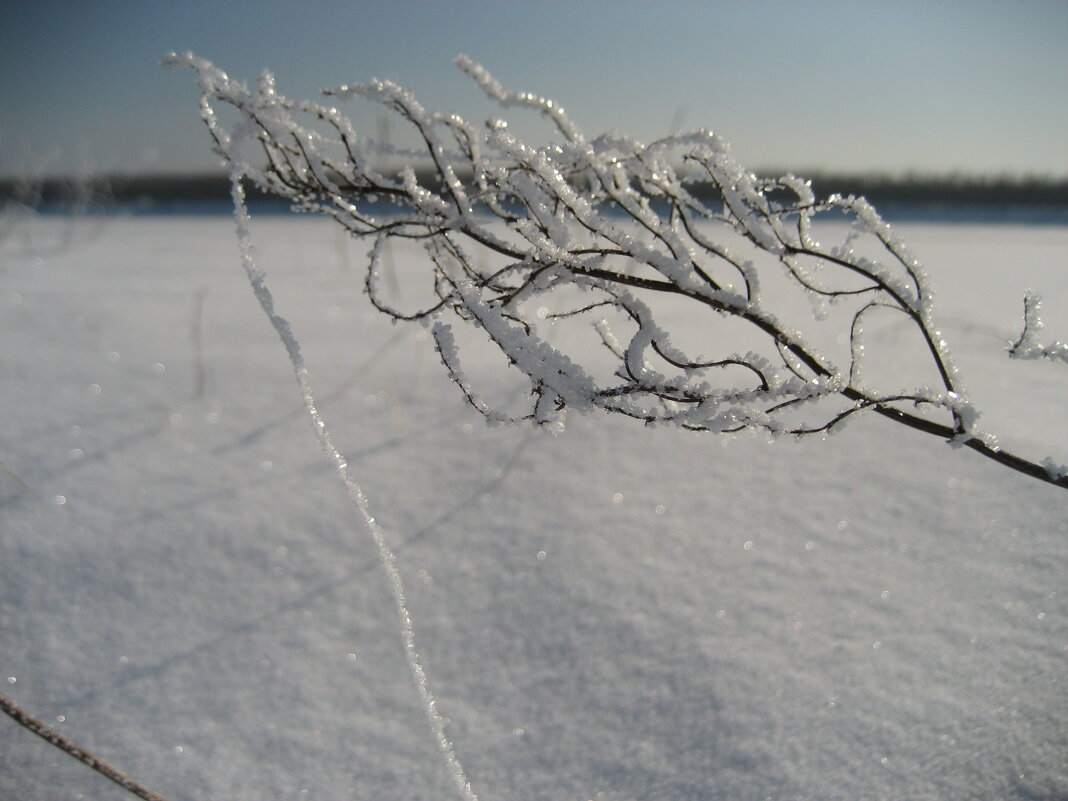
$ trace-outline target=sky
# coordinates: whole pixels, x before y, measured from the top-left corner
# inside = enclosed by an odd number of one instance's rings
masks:
[[[731,143],[735,156],[752,168],[810,171],[1068,176],[1068,2],[875,2],[824,0],[797,2],[568,2],[564,0],[417,2],[332,2],[100,0],[0,1],[0,176],[28,175],[200,173],[219,169],[199,118],[193,73],[163,69],[159,61],[167,52],[193,50],[237,78],[253,80],[266,67],[276,74],[282,94],[309,99],[321,88],[385,77],[410,88],[426,107],[479,120],[501,114],[451,63],[462,52],[482,63],[508,87],[555,98],[589,136],[613,130],[647,141],[679,128],[713,129]],[[549,131],[529,112],[507,111],[514,130],[531,143],[543,142]],[[374,135],[381,111],[352,108],[356,125]]]

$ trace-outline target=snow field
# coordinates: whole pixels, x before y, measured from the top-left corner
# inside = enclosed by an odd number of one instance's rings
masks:
[[[269,285],[302,346],[321,411],[398,557],[421,653],[451,737],[481,799],[1054,799],[1068,796],[1066,516],[1063,492],[884,420],[865,418],[825,441],[724,440],[594,415],[571,417],[557,438],[528,428],[488,428],[447,378],[424,328],[391,326],[362,297],[363,244],[344,242],[323,220],[253,217],[253,235]],[[0,288],[0,680],[17,703],[174,801],[182,799],[440,799],[454,797],[404,662],[395,611],[372,544],[314,441],[281,346],[248,289],[228,219],[117,219],[61,250],[51,250],[62,220],[36,220],[4,243]],[[938,315],[987,429],[1015,451],[1068,461],[1064,365],[1010,362],[1003,345],[1019,331],[1024,288],[1042,291],[1048,338],[1068,339],[1067,229],[913,225],[900,230],[932,274]],[[41,799],[122,798],[121,791],[12,723],[0,721],[0,795]],[[403,288],[421,265],[401,256],[393,261]]]

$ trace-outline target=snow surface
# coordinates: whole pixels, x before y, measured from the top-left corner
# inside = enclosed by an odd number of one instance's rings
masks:
[[[790,442],[645,428],[627,419],[572,415],[558,437],[525,427],[488,428],[446,376],[426,329],[390,325],[362,296],[364,246],[341,239],[326,220],[253,217],[259,266],[302,347],[321,411],[397,557],[422,657],[451,739],[481,800],[1062,799],[1068,797],[1068,494],[963,450],[873,416],[824,441]],[[2,693],[172,800],[456,798],[407,668],[396,612],[373,544],[311,432],[286,355],[242,274],[231,219],[155,218],[69,221],[27,220],[0,244],[0,647]],[[1047,338],[1068,339],[1068,228],[916,225],[898,227],[932,274],[936,310],[986,429],[1020,454],[1068,462],[1068,377],[1063,364],[1008,360],[1004,347],[1020,333],[1025,289],[1041,290]],[[0,798],[122,799],[122,791],[5,718],[0,721]],[[392,260],[401,289],[421,265],[400,256]]]

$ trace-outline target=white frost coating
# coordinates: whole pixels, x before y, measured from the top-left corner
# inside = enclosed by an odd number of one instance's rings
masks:
[[[611,328],[607,320],[603,318],[594,323],[595,328],[599,334],[603,343],[617,359],[623,360],[625,357],[625,352]]]
[[[265,283],[265,276],[255,263],[248,213],[240,175],[236,170],[231,173],[232,197],[242,264],[258,301],[284,345],[293,369],[306,411],[320,445],[346,489],[347,495],[360,514],[375,544],[381,565],[386,574],[399,617],[406,661],[413,676],[438,748],[445,760],[447,769],[458,793],[466,801],[478,801],[453,746],[445,731],[445,721],[437,709],[437,704],[416,648],[413,625],[395,556],[385,539],[384,531],[371,513],[368,501],[362,489],[349,472],[346,461],[333,443],[331,435],[317,407],[299,345],[291,330],[289,323],[275,311],[273,297]]]
[[[1030,290],[1025,293],[1024,302],[1025,309],[1023,330],[1017,341],[1009,347],[1009,353],[1012,358],[1023,359],[1043,359],[1068,362],[1068,344],[1056,341],[1049,345],[1043,345],[1039,340],[1039,334],[1044,326],[1040,316],[1041,304],[1041,295]]]
[[[509,322],[501,312],[483,300],[477,289],[468,282],[460,282],[455,289],[463,305],[481,324],[487,333],[514,365],[530,377],[536,388],[547,387],[566,405],[581,411],[588,411],[593,408],[596,387],[581,367],[543,340]]]
[[[470,404],[485,418],[488,425],[497,425],[510,422],[519,422],[515,419],[505,416],[495,411],[476,395],[465,375],[459,363],[459,351],[449,324],[435,321],[431,330],[438,353],[450,377],[461,390]]]
[[[582,143],[584,139],[560,106],[553,101],[530,93],[509,92],[481,65],[463,54],[456,58],[454,63],[474,80],[485,93],[503,106],[517,106],[538,109],[553,121],[562,134],[571,142]]]
[[[1056,463],[1051,457],[1045,457],[1042,462],[1042,466],[1044,467],[1051,479],[1056,480],[1068,477],[1068,465]]]

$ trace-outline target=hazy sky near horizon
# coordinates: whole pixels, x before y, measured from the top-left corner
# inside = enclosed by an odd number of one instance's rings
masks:
[[[165,70],[158,64],[166,52],[192,50],[237,77],[253,80],[264,67],[276,72],[280,92],[295,98],[312,97],[320,88],[384,77],[410,88],[426,107],[479,120],[501,113],[527,139],[538,141],[547,131],[537,119],[513,109],[500,113],[450,62],[462,52],[481,62],[509,88],[534,91],[558,100],[589,135],[612,129],[649,141],[677,127],[714,129],[729,141],[740,160],[751,167],[807,170],[1068,175],[1068,2],[1019,0],[1009,2],[814,0],[791,2],[569,2],[565,0],[333,2],[102,0],[0,0],[0,176],[24,174],[203,172],[219,167],[199,118],[193,74]],[[354,108],[356,125],[374,135],[376,111]]]

